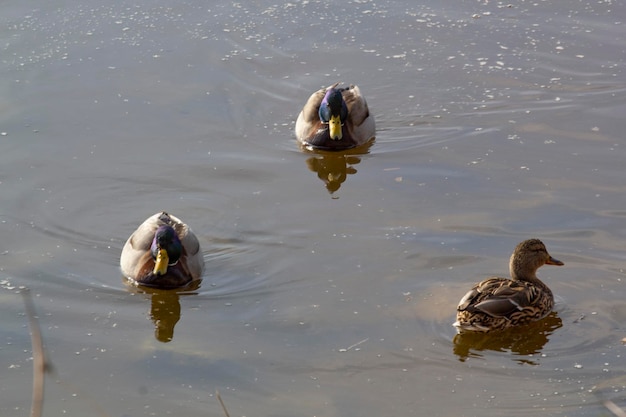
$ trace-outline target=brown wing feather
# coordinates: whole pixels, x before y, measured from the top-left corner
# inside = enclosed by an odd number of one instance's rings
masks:
[[[458,307],[457,311],[464,311],[481,312],[496,317],[507,316],[526,307],[533,305],[537,298],[537,292],[533,286],[523,282],[510,280],[503,278],[492,278],[475,285],[466,295],[462,300]]]
[[[359,88],[351,84],[351,86],[343,90],[342,93],[343,98],[347,105],[349,118],[352,124],[357,127],[363,124],[363,123],[369,116],[369,110],[365,98],[360,93]]]

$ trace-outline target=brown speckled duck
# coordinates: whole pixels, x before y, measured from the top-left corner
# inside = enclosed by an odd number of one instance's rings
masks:
[[[510,258],[510,269],[511,279],[496,277],[489,278],[473,286],[471,290],[461,299],[457,308],[457,321],[453,324],[459,332],[471,331],[478,332],[488,332],[494,330],[501,330],[539,320],[551,312],[554,305],[554,300],[552,292],[536,275],[537,269],[545,264],[552,265],[564,265],[562,262],[550,256],[544,244],[539,239],[529,239],[518,244]]]
[[[334,151],[350,149],[367,143],[375,137],[375,126],[374,117],[370,113],[366,100],[362,95],[358,86],[353,85],[343,88],[338,88],[339,82],[326,88],[321,89],[312,94],[297,118],[295,129],[297,140],[304,146],[308,148]]]
[[[189,227],[178,218],[165,212],[160,212],[146,219],[129,238],[124,246],[121,255],[120,262],[122,273],[135,284],[144,286],[167,289],[184,287],[192,282],[200,279],[204,265],[204,258],[197,238]]]

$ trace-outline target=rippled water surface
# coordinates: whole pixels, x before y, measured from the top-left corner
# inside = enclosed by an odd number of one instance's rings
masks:
[[[11,1],[3,3],[0,27],[0,294],[3,325],[0,334],[0,415],[26,415],[30,407],[33,365],[29,326],[19,288],[30,287],[52,370],[47,376],[44,415],[165,416],[224,416],[214,393],[219,390],[232,416],[525,416],[605,416],[604,399],[626,408],[624,371],[626,227],[624,23],[626,6],[617,1],[531,2],[452,1],[417,3],[411,1],[291,2],[47,2]],[[565,267],[544,266],[538,273],[558,296],[555,312],[529,329],[486,337],[456,336],[452,326],[457,302],[471,284],[492,274],[507,275],[508,257],[517,243],[529,237],[540,237]],[[186,292],[143,291],[124,286],[118,265],[122,244],[140,222],[163,209],[188,221],[200,239],[207,266],[201,286]],[[313,153],[300,150],[293,136],[294,120],[311,91],[338,81],[359,84],[378,123],[375,144],[349,153]]]

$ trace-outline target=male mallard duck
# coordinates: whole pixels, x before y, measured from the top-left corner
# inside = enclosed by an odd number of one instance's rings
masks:
[[[200,279],[204,265],[204,258],[197,238],[188,226],[179,219],[165,212],[160,212],[146,219],[129,238],[125,244],[121,254],[120,262],[122,273],[128,278],[140,285],[161,288],[178,288]]]
[[[457,308],[457,321],[453,324],[459,332],[465,331],[486,332],[493,330],[499,330],[540,320],[552,311],[554,300],[552,292],[536,275],[536,270],[544,264],[555,265],[565,265],[560,261],[553,258],[549,255],[544,244],[539,239],[529,239],[518,244],[510,258],[510,269],[511,279],[496,277],[489,278],[477,284],[461,299]]]
[[[344,150],[365,144],[375,137],[375,126],[374,117],[370,114],[366,100],[362,95],[358,86],[354,85],[344,88],[337,88],[339,82],[326,88],[319,90],[311,95],[297,119],[295,129],[297,140],[305,146],[316,149],[329,150]]]

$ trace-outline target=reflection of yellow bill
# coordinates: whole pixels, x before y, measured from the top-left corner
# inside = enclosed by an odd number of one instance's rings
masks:
[[[154,275],[166,275],[169,259],[166,249],[158,249],[157,256],[155,262],[155,266],[153,272]]]
[[[329,128],[330,138],[334,140],[338,140],[342,139],[342,133],[340,116],[331,116],[330,120],[329,121]]]

